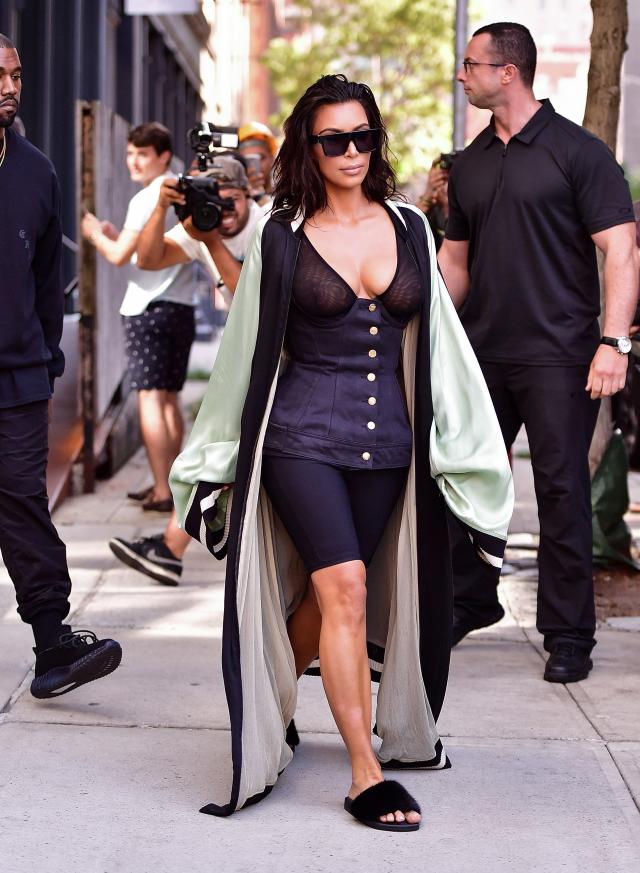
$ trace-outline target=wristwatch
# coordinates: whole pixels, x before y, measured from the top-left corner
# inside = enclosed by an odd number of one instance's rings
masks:
[[[600,343],[614,347],[620,355],[628,355],[632,348],[632,344],[631,339],[627,336],[623,336],[615,338],[611,337],[603,336],[600,341]]]

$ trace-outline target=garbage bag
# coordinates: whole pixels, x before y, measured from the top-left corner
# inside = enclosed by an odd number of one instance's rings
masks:
[[[615,430],[612,435],[591,483],[592,520],[593,524],[593,561],[595,565],[604,566],[614,563],[621,563],[640,572],[640,563],[633,559],[631,552],[632,537],[623,517],[629,506],[628,478],[628,460],[623,437],[620,430]]]

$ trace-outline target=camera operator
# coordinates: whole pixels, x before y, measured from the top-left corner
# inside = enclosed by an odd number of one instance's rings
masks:
[[[233,210],[223,210],[219,226],[209,231],[200,231],[195,226],[193,216],[188,217],[167,233],[163,232],[165,215],[171,205],[185,206],[186,198],[176,179],[165,179],[161,187],[157,206],[138,240],[138,264],[147,269],[162,269],[174,264],[197,260],[205,265],[217,281],[227,300],[231,300],[255,225],[266,209],[257,205],[249,194],[249,183],[243,165],[231,156],[215,156],[209,169],[203,174],[192,168],[191,176],[205,175],[216,180],[219,186],[217,196],[222,200],[227,198],[233,202]],[[128,566],[166,585],[178,585],[182,570],[182,558],[191,539],[178,525],[174,512],[164,532],[130,542],[118,537],[110,539],[109,546],[116,557]]]
[[[185,206],[187,198],[177,178],[166,178],[161,185],[157,204],[146,226],[139,236],[137,249],[138,265],[144,270],[159,270],[175,264],[199,261],[208,269],[229,304],[238,280],[248,243],[256,223],[265,211],[250,198],[247,174],[239,161],[228,155],[214,157],[211,167],[202,173],[195,168],[191,170],[192,177],[204,175],[218,182],[218,199],[232,201],[234,209],[223,209],[218,227],[204,231],[195,227],[193,216],[187,217],[168,232],[164,232],[166,214],[171,206]]]
[[[434,160],[428,175],[424,193],[419,199],[417,205],[424,213],[429,223],[434,236],[437,251],[443,241],[449,214],[448,195],[448,187],[449,173],[457,152],[444,153]]]
[[[238,131],[239,142],[237,150],[247,169],[251,195],[260,206],[271,202],[272,186],[271,170],[277,151],[277,142],[272,132],[266,125],[259,122],[252,121],[241,126]]]

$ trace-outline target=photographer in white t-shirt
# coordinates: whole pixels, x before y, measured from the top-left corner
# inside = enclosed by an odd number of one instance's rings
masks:
[[[133,499],[143,501],[143,510],[171,511],[172,503],[168,482],[169,469],[181,447],[184,427],[178,396],[186,377],[189,353],[194,336],[194,278],[192,266],[184,262],[167,265],[167,269],[151,272],[138,268],[136,250],[141,232],[155,209],[162,182],[173,177],[168,170],[173,152],[170,130],[158,123],[150,122],[137,126],[129,133],[126,160],[131,179],[144,187],[130,201],[123,228],[120,232],[109,222],[101,221],[89,212],[82,218],[82,233],[110,263],[119,266],[129,264],[129,279],[120,312],[123,317],[130,383],[137,390],[141,431],[154,481],[153,485],[142,492],[128,494]],[[164,227],[169,228],[175,221],[173,214],[166,214]]]
[[[179,190],[176,178],[165,178],[159,189],[156,207],[138,240],[137,253],[139,267],[149,270],[160,270],[186,262],[199,261],[207,268],[229,305],[238,280],[250,238],[258,220],[271,205],[258,206],[250,196],[248,178],[243,164],[228,154],[215,158],[205,174],[218,182],[220,198],[233,201],[233,210],[223,210],[219,226],[210,231],[200,231],[194,225],[191,216],[165,233],[164,229],[167,213],[173,205],[185,205],[185,194]],[[193,166],[190,175],[202,175]]]
[[[207,267],[228,302],[234,292],[255,226],[272,204],[258,206],[250,196],[248,179],[243,165],[231,156],[217,156],[206,174],[216,179],[219,186],[219,196],[233,201],[233,210],[223,211],[219,226],[212,231],[202,232],[195,227],[190,216],[165,234],[164,228],[167,212],[173,204],[184,205],[185,195],[179,190],[175,179],[165,179],[160,187],[157,205],[138,240],[138,265],[150,269],[163,269],[197,259]],[[182,572],[182,558],[191,540],[188,534],[179,528],[174,512],[163,533],[130,541],[115,536],[108,542],[112,552],[127,565],[164,584],[177,586]],[[192,168],[191,174],[196,175],[198,171]]]

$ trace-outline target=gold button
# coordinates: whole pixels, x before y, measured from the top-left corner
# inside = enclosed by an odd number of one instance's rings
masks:
[[[369,461],[371,457],[370,453],[366,451],[362,454],[362,459],[365,461]]]
[[[368,373],[367,376],[368,381],[372,382],[375,381],[376,377],[374,373]]]
[[[371,326],[373,327],[370,327],[369,331],[371,335],[377,335],[378,333],[379,332],[377,327],[375,326]]]
[[[372,312],[376,311],[376,307],[377,308],[375,303],[370,303],[368,309],[370,309],[368,310]]]
[[[369,397],[368,400],[368,404],[372,406],[376,404],[377,401],[375,397]]]
[[[378,355],[377,354],[376,350],[372,349],[370,350],[369,350],[368,354],[370,358],[374,358]]]
[[[374,422],[373,421],[369,421],[367,424],[368,429],[372,430],[375,429],[376,426]]]

